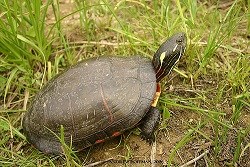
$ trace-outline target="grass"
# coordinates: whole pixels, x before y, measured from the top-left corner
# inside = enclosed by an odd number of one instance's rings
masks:
[[[43,3],[39,0],[16,0],[8,1],[4,0],[0,2],[0,89],[0,166],[56,166],[60,165],[71,166],[82,166],[90,156],[79,157],[69,147],[65,146],[65,157],[51,157],[43,154],[29,145],[22,133],[22,118],[32,98],[45,83],[67,66],[74,64],[79,60],[102,55],[127,55],[142,54],[151,58],[160,43],[173,33],[180,31],[186,32],[188,39],[188,47],[185,55],[179,64],[178,73],[172,72],[172,79],[162,81],[163,91],[158,107],[164,112],[162,123],[158,134],[167,133],[178,135],[176,131],[169,130],[175,122],[182,121],[180,127],[183,131],[179,134],[181,138],[177,141],[172,141],[171,149],[166,152],[167,156],[161,156],[168,166],[180,165],[195,157],[195,153],[190,145],[200,143],[211,143],[207,148],[200,147],[198,154],[209,149],[209,154],[196,163],[210,166],[239,164],[246,166],[250,165],[249,159],[250,129],[250,50],[249,46],[250,30],[250,2],[242,0],[231,1],[230,6],[225,3],[211,0],[206,2],[188,1],[179,0],[175,1],[164,0],[160,1],[139,1],[127,0],[110,2],[105,0],[95,1],[77,1],[69,5],[50,0]],[[119,156],[127,160],[137,156],[135,151],[126,143],[119,145],[125,150],[123,155]],[[163,142],[164,138],[158,136],[158,140]]]

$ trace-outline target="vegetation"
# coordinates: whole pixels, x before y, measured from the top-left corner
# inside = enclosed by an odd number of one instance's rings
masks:
[[[49,0],[41,2],[40,0],[2,0],[0,4],[0,125],[0,166],[79,166],[91,161],[93,149],[83,155],[78,155],[65,145],[65,155],[61,157],[44,155],[29,144],[22,132],[22,119],[33,97],[45,83],[59,72],[80,60],[101,55],[130,55],[141,54],[151,58],[160,43],[173,33],[180,31],[185,31],[188,37],[188,47],[184,56],[169,78],[162,82],[163,92],[158,105],[163,113],[163,119],[158,131],[156,143],[167,149],[163,155],[162,150],[157,147],[156,159],[169,166],[180,166],[204,152],[208,153],[195,162],[203,166],[233,166],[237,165],[250,166],[250,66],[250,2],[245,0],[225,1],[220,2],[214,0],[204,1],[178,0],[174,1],[166,0],[159,1],[131,0],[113,1],[101,0],[91,1],[59,2],[59,0]],[[118,147],[124,151],[104,158],[122,159],[126,161],[136,159],[138,152],[130,145],[129,141],[133,133],[122,138],[121,143]],[[168,147],[163,143],[171,143]]]

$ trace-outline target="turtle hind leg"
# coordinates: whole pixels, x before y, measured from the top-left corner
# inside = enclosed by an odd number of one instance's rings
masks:
[[[61,143],[59,141],[55,140],[49,140],[39,136],[39,138],[37,135],[33,134],[32,136],[29,136],[28,140],[31,144],[44,153],[48,155],[62,155],[63,153],[62,146],[61,148]]]
[[[160,121],[160,115],[161,115],[159,111],[156,107],[151,107],[150,109],[145,116],[141,121],[139,127],[141,130],[141,134],[143,139],[145,139],[150,142],[150,143],[155,141],[155,138],[154,133],[158,126]]]

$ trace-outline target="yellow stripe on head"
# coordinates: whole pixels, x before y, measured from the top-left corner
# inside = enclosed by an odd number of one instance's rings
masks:
[[[160,60],[161,66],[165,57],[165,52],[163,52],[160,56]]]

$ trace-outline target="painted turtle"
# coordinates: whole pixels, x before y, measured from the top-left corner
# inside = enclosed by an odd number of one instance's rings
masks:
[[[186,45],[186,37],[184,33],[178,33],[170,38],[161,45],[155,54],[152,61],[142,56],[122,57],[105,57],[91,58],[80,62],[57,76],[48,82],[46,86],[36,95],[29,109],[24,118],[23,125],[24,132],[29,142],[45,153],[49,153],[58,154],[62,153],[61,144],[56,136],[60,136],[60,130],[61,124],[64,128],[64,140],[69,144],[72,142],[73,149],[80,150],[119,135],[126,130],[130,129],[138,125],[142,131],[142,136],[147,139],[153,140],[154,132],[158,124],[160,116],[160,112],[155,108],[160,94],[160,86],[158,82],[169,73],[185,51]]]

